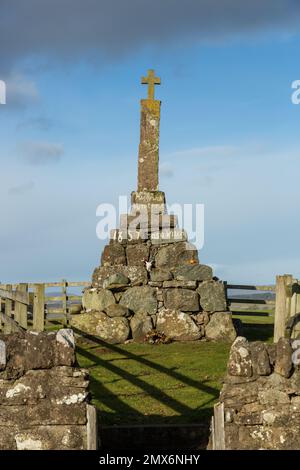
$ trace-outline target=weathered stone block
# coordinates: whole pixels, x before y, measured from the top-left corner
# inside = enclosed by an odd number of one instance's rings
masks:
[[[228,365],[228,373],[233,376],[252,377],[252,365],[250,347],[248,341],[243,337],[237,337],[232,346],[230,352],[229,360]]]
[[[269,406],[281,404],[289,404],[290,400],[288,394],[282,391],[274,389],[266,389],[268,390],[263,390],[259,392],[258,399],[259,397],[259,402],[264,405],[269,405]]]
[[[190,281],[200,281],[211,280],[213,276],[212,268],[210,266],[202,265],[184,265],[180,266],[173,270],[174,278],[181,281],[189,280]]]
[[[276,359],[274,371],[276,372],[284,377],[289,377],[291,374],[293,366],[292,361],[292,357],[293,351],[290,342],[289,338],[279,338],[276,348]]]
[[[147,334],[148,333],[153,329],[153,326],[151,316],[148,315],[143,313],[137,313],[131,318],[130,322],[130,326],[132,334],[132,337],[135,342],[142,342],[144,341]]]
[[[197,285],[196,281],[186,280],[178,281],[180,280],[172,280],[168,281],[164,281],[163,284],[163,288],[181,288],[192,289],[196,289]]]
[[[144,267],[132,266],[122,266],[111,266],[99,267],[94,270],[92,283],[93,287],[102,287],[105,280],[111,275],[118,273],[122,274],[130,279],[131,285],[134,286],[146,284],[148,279],[147,272]]]
[[[177,310],[192,312],[199,311],[199,298],[197,292],[189,289],[182,289],[173,288],[169,289],[165,289],[163,292],[164,304],[166,309]]]
[[[115,303],[115,298],[111,291],[103,288],[92,289],[86,289],[83,294],[82,301],[83,308],[87,311],[103,311],[107,307],[113,303]]]
[[[168,281],[172,280],[172,276],[173,278],[171,271],[164,269],[155,268],[150,271],[150,277],[151,281],[156,282]]]
[[[87,448],[86,439],[86,426],[76,426],[72,425],[56,426],[50,425],[52,426],[41,426],[17,432],[15,438],[17,450],[83,450]]]
[[[104,312],[93,312],[84,314],[76,315],[72,317],[72,326],[88,334],[97,336],[109,343],[116,344],[125,342],[128,338],[130,331],[128,321],[125,317],[119,317],[111,318],[107,316]]]
[[[119,243],[117,241],[115,242],[105,246],[101,256],[101,266],[105,266],[126,265],[126,259],[124,247]]]
[[[237,336],[235,328],[232,320],[232,316],[230,312],[217,312],[209,316],[211,321],[206,325],[205,330],[205,334],[206,338],[211,340],[218,341],[233,342]]]
[[[127,288],[130,282],[130,279],[126,276],[125,275],[120,273],[116,273],[111,275],[103,281],[103,288],[105,289],[114,290],[119,291],[117,290],[122,290],[125,288]]]
[[[242,410],[240,411],[235,415],[234,422],[239,425],[246,425],[248,426],[259,425],[263,424],[263,413],[264,408],[262,405],[255,403],[250,403],[252,404],[247,404],[243,406]]]
[[[12,380],[6,382],[4,386],[0,386],[0,405],[26,405],[37,404],[46,400],[56,404],[64,404],[81,403],[86,401],[88,394],[86,390],[89,383],[86,372],[84,374],[79,370],[75,368],[72,376],[63,376],[61,367],[55,367],[48,370],[28,370],[21,378],[16,381]]]
[[[167,309],[163,309],[158,312],[157,317],[156,329],[160,332],[165,334],[169,338],[174,340],[183,341],[196,340],[201,337],[201,333],[199,329],[195,323],[189,315],[183,312],[177,310]]]
[[[0,426],[7,426],[16,427],[25,429],[29,427],[44,425],[51,425],[86,424],[86,403],[77,404],[75,403],[70,406],[67,404],[54,405],[53,403],[44,401],[43,403],[37,405],[25,406],[24,405],[18,406],[10,406],[0,405]]]
[[[252,361],[253,373],[259,375],[265,376],[271,374],[271,370],[268,353],[266,347],[263,342],[257,341],[250,344],[251,355]]]
[[[112,304],[110,305],[104,309],[104,311],[108,316],[112,318],[115,317],[129,317],[131,314],[128,308],[123,305],[119,304]]]
[[[228,383],[224,385],[219,398],[223,401],[225,406],[234,408],[235,410],[239,410],[243,409],[249,413],[249,409],[245,408],[247,406],[254,405],[258,400],[258,386],[255,380],[250,382],[246,382],[233,385],[234,384]]]
[[[72,345],[67,346],[57,342],[55,332],[44,332],[38,333],[27,331],[26,332],[3,335],[3,340],[6,345],[6,351],[7,363],[5,369],[1,374],[1,378],[6,379],[15,379],[21,376],[26,370],[33,369],[48,369],[56,365],[63,365],[70,366],[75,364],[75,351]],[[39,351],[38,355],[35,351]]]
[[[179,242],[168,245],[162,247],[158,249],[155,255],[155,266],[158,268],[169,268],[176,267],[181,264],[185,265],[198,264],[198,253],[196,249],[188,249],[191,245],[184,242]]]
[[[128,308],[135,313],[142,313],[155,314],[157,310],[157,306],[156,289],[148,286],[143,286],[139,287],[133,287],[127,290],[123,295],[120,301],[120,304]]]
[[[227,310],[227,306],[225,288],[224,283],[219,281],[205,281],[198,286],[198,292],[200,296],[200,304],[203,310],[210,312],[216,312],[220,311],[221,312]]]
[[[287,427],[253,426],[241,426],[239,429],[239,445],[241,450],[259,450],[263,449],[270,450],[299,450],[299,434],[293,426]]]
[[[148,262],[150,250],[149,246],[145,243],[140,244],[128,245],[126,249],[127,264],[130,266],[144,266],[146,259]]]
[[[142,191],[138,190],[140,191],[133,191],[131,194],[131,204],[134,205],[140,205],[148,207],[152,208],[150,207],[153,205],[165,205],[166,200],[165,195],[165,193],[161,191]]]

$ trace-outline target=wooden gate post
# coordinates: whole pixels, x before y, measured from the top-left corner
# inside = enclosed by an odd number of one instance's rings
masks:
[[[98,448],[98,430],[97,415],[97,411],[95,407],[93,405],[87,404],[87,450],[97,450]]]
[[[22,328],[27,329],[27,315],[28,305],[25,304],[17,301],[15,303],[14,316],[15,314],[14,319]],[[17,286],[17,292],[27,293],[28,291],[28,284],[24,283],[22,283]]]
[[[214,405],[214,414],[212,420],[212,450],[225,450],[225,434],[224,411],[224,403],[220,402]]]
[[[287,323],[290,316],[291,303],[291,299],[288,293],[288,286],[292,283],[293,279],[291,275],[284,275],[282,276],[276,276],[276,297],[275,312],[274,335],[274,342],[277,343],[280,338],[285,336],[286,328]]]
[[[44,329],[45,317],[45,285],[43,284],[35,284],[34,288],[34,292],[33,315],[33,327],[34,331],[43,331]]]

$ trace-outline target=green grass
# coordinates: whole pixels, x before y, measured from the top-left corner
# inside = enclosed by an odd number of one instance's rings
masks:
[[[91,386],[94,403],[100,411],[101,420],[105,424],[129,424],[190,423],[201,422],[211,415],[211,407],[218,397],[222,383],[221,379],[224,374],[230,345],[194,342],[192,343],[175,343],[164,345],[131,344],[119,346],[107,346],[91,344],[82,344],[78,346],[78,358],[80,366],[89,368],[92,377]]]
[[[94,404],[99,409],[101,422],[105,425],[132,424],[163,424],[202,423],[209,420],[212,413],[213,404],[217,401],[226,369],[230,345],[222,343],[199,342],[174,343],[163,345],[133,344],[121,345],[109,345],[101,340],[80,338],[77,344],[77,354],[79,365],[89,369],[91,377],[91,390]],[[273,317],[249,317],[241,316],[244,326],[244,335],[251,341],[257,340],[272,341],[273,327]]]

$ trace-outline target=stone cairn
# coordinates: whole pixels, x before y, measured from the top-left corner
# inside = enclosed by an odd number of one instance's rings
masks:
[[[138,190],[131,193],[131,212],[120,216],[120,228],[112,231],[109,243],[105,247],[101,257],[101,265],[95,269],[92,279],[92,286],[84,291],[83,298],[84,313],[73,317],[73,326],[88,333],[96,335],[111,343],[122,343],[127,340],[144,341],[156,334],[178,341],[206,339],[233,341],[236,335],[230,312],[228,311],[224,283],[214,278],[211,267],[199,264],[197,248],[188,242],[186,232],[178,227],[176,216],[167,213],[165,194],[158,190],[160,101],[154,99],[154,85],[161,82],[150,69],[147,77],[142,79],[142,83],[148,83],[148,99],[141,99],[141,121],[138,166]]]
[[[209,448],[232,450],[247,450],[270,449],[286,450],[291,449],[300,449],[300,436],[299,432],[300,418],[300,340],[291,340],[287,338],[282,338],[275,344],[268,344],[258,341],[249,343],[244,337],[237,337],[231,348],[227,372],[220,398],[220,402],[216,407],[221,413],[221,421],[223,421],[223,430],[219,429],[215,435],[218,446],[213,446],[213,440],[212,435]]]
[[[88,429],[91,413],[95,414],[95,408],[88,404],[89,398],[88,388],[89,384],[88,372],[75,366],[75,347],[73,331],[69,329],[63,329],[56,332],[44,333],[38,333],[27,331],[5,335],[0,335],[0,450],[75,450],[96,448],[96,444],[92,446]]]

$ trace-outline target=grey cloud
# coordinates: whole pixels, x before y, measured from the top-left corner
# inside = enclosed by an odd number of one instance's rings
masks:
[[[177,41],[181,43],[186,40],[197,42],[210,41],[214,42],[226,38],[256,32],[281,31],[288,34],[299,31],[300,6],[299,0],[252,0],[246,3],[239,0],[150,0],[68,0],[1,0],[0,33],[0,54],[2,67],[10,68],[18,60],[38,55],[42,58],[52,56],[57,59],[72,60],[87,58],[103,58],[110,59],[151,44],[162,46],[167,42]]]
[[[30,181],[29,182],[23,183],[10,188],[9,187],[8,193],[14,195],[22,195],[33,190],[34,186],[34,182]]]
[[[64,149],[62,143],[58,143],[35,141],[30,141],[26,142],[23,142],[19,147],[22,156],[26,162],[32,165],[37,166],[55,163],[59,162],[64,153]]]
[[[23,75],[11,73],[4,77],[6,85],[7,93],[6,105],[5,109],[8,111],[11,109],[26,107],[29,104],[39,101],[39,93],[37,88],[35,82],[23,76]]]

